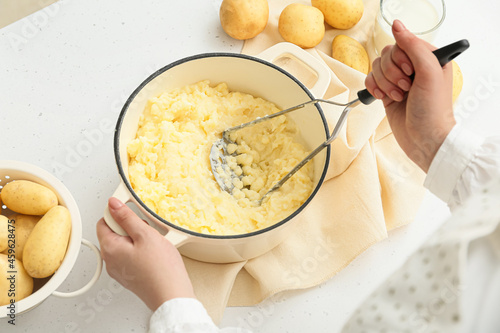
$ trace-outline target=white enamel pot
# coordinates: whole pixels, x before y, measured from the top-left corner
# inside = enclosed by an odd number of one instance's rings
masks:
[[[80,213],[77,205],[73,197],[67,188],[58,179],[48,172],[36,166],[24,162],[0,160],[0,188],[9,182],[15,180],[29,180],[48,187],[56,193],[60,205],[65,206],[70,212],[72,223],[70,238],[67,250],[64,258],[60,266],[54,274],[49,278],[39,280],[37,279],[34,285],[34,292],[29,296],[15,303],[15,309],[6,305],[0,307],[0,318],[11,318],[32,309],[41,303],[51,295],[59,297],[75,297],[83,294],[87,291],[97,282],[102,270],[102,260],[99,249],[89,241],[82,238],[82,223]],[[56,290],[65,280],[71,271],[75,263],[82,245],[84,245],[92,250],[95,254],[97,258],[97,266],[93,277],[82,287],[76,291],[68,292],[61,292]]]
[[[113,196],[124,202],[133,202],[150,222],[166,232],[165,237],[173,243],[183,255],[201,261],[217,263],[226,263],[246,260],[264,254],[282,242],[293,229],[293,225],[297,222],[297,217],[308,205],[317,193],[326,175],[330,153],[329,146],[314,158],[314,188],[309,198],[295,211],[285,219],[267,228],[246,234],[225,236],[201,234],[184,229],[160,217],[141,201],[130,185],[128,174],[127,144],[136,137],[138,122],[148,100],[164,92],[208,79],[213,84],[226,82],[230,90],[246,93],[271,101],[280,108],[285,108],[323,96],[330,82],[330,73],[328,68],[320,61],[307,52],[290,43],[280,43],[265,51],[256,57],[239,54],[225,53],[211,53],[192,56],[175,62],[157,71],[147,78],[131,95],[126,102],[118,118],[114,139],[114,153],[121,182]],[[312,150],[329,137],[328,126],[321,107],[316,104],[312,104],[307,107],[289,114],[299,127],[300,132],[306,146]],[[278,59],[292,59],[318,78],[310,90],[292,75],[272,62]],[[104,213],[105,222],[117,233],[125,235],[125,231],[114,221],[107,206]]]

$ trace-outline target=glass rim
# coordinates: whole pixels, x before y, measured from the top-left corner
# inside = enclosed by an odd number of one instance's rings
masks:
[[[446,7],[445,2],[444,0],[440,0],[440,1],[442,5],[442,14],[440,19],[438,23],[433,27],[432,28],[425,31],[419,32],[414,32],[412,31],[413,34],[418,35],[425,35],[433,32],[442,25],[446,16]],[[384,0],[380,0],[380,7],[379,5],[381,15],[385,22],[386,22],[391,28],[393,24],[394,23],[389,21],[385,15],[383,6]]]

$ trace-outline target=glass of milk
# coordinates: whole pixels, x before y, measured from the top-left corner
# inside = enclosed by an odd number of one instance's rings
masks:
[[[395,19],[402,21],[406,28],[421,38],[432,43],[438,29],[444,20],[446,14],[446,10],[444,0],[380,0],[380,5],[374,26],[373,39],[376,53],[379,55],[385,46],[394,44],[395,40],[392,33],[392,24]]]

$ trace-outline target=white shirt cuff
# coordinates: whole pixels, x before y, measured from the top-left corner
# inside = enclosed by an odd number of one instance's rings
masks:
[[[449,205],[453,205],[455,199],[459,194],[454,192],[461,176],[474,157],[485,139],[465,129],[457,124],[450,132],[441,146],[433,160],[430,166],[423,186],[427,188],[434,194]]]
[[[197,299],[191,298],[175,298],[164,303],[154,312],[150,319],[150,333],[183,332],[217,332],[219,331],[217,327],[213,322],[203,305]]]

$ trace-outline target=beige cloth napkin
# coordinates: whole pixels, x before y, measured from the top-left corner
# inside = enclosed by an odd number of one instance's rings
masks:
[[[197,296],[207,309],[215,322],[219,322],[226,306],[243,306],[254,305],[281,291],[313,287],[329,279],[344,268],[361,253],[372,245],[388,236],[388,231],[412,221],[420,204],[424,191],[422,184],[424,175],[406,156],[397,145],[386,120],[382,104],[378,101],[369,106],[361,105],[352,110],[340,135],[332,144],[331,160],[326,180],[317,196],[299,218],[294,235],[269,252],[257,258],[244,262],[228,264],[214,264],[198,262],[188,258],[184,259]],[[365,75],[331,58],[331,42],[336,34],[346,34],[360,41],[371,54],[372,59],[371,33],[378,5],[378,0],[365,0],[365,9],[363,19],[353,29],[341,31],[329,27],[321,44],[308,51],[326,63],[332,69],[332,82],[324,97],[346,102],[356,97],[356,92],[364,88]],[[288,4],[294,2],[311,3],[307,1],[270,0],[270,18],[265,31],[253,39],[245,42],[243,53],[255,55],[276,43],[284,41],[278,33],[277,24],[280,12]],[[323,104],[322,107],[332,130],[343,108]],[[287,64],[285,68],[300,78],[304,77],[299,65]]]

